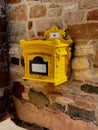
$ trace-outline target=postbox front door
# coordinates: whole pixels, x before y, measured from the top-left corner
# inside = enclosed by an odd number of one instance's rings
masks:
[[[25,65],[25,74],[23,78],[24,79],[32,79],[41,81],[45,80],[47,82],[54,82],[54,68],[55,70],[54,65],[54,48],[53,48],[50,46],[43,46],[45,45],[40,46],[36,42],[32,44],[32,47],[27,47],[24,49],[24,53],[23,54],[25,58],[24,57]]]

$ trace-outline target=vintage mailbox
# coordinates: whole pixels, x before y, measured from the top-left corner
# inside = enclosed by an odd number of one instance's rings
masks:
[[[52,26],[50,30],[46,30],[44,34],[45,38],[45,40],[33,40],[27,41],[22,39],[21,41],[20,39],[20,44],[23,49],[23,54],[25,65],[25,74],[23,78],[24,79],[35,80],[40,81],[53,83],[56,85],[58,85],[68,80],[68,73],[70,68],[69,67],[70,60],[71,54],[71,47],[72,41],[71,39],[65,40],[62,38],[66,35],[65,30],[58,29],[58,27],[54,25],[55,26]]]

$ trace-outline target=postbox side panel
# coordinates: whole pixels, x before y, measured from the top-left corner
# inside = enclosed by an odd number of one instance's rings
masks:
[[[66,57],[67,53],[66,52],[66,47],[64,50],[64,54],[63,51],[61,48],[59,48],[56,50],[55,57],[55,63],[54,61],[55,65],[55,85],[57,85],[65,81],[67,81],[66,68],[67,70],[67,61]],[[59,49],[59,54],[58,52]]]

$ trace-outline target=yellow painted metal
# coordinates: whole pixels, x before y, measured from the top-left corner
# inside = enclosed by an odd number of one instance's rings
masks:
[[[62,30],[58,29],[58,27],[54,25],[55,26],[52,26],[50,30],[46,30],[44,34],[46,38],[46,40],[27,40],[29,41],[23,40],[25,39],[20,40],[20,44],[23,49],[23,54],[25,65],[25,73],[23,79],[26,79],[40,81],[53,83],[56,85],[58,85],[68,80],[68,72],[70,68],[69,67],[70,60],[71,54],[71,49],[70,45],[72,44],[72,40],[71,39],[67,40],[64,40],[63,37],[65,34],[64,30]]]

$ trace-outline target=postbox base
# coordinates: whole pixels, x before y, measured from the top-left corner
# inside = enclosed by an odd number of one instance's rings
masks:
[[[57,86],[67,81],[68,81],[68,77],[66,77],[63,79],[49,79],[51,80],[47,79],[43,80],[44,79],[38,79],[34,78],[36,79],[29,77],[25,76],[24,75],[23,80],[30,80],[39,81],[52,83],[56,86]]]

